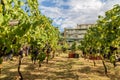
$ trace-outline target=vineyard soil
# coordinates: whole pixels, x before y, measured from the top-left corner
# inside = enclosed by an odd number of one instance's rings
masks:
[[[81,58],[75,59],[71,58],[67,58],[68,56],[68,54],[60,54],[60,55],[55,57],[54,59],[50,60],[48,64],[47,64],[44,62],[38,70],[38,64],[32,64],[31,60],[30,62],[30,57],[24,57],[22,61],[21,70],[24,80],[120,80],[120,65],[119,61],[117,64],[119,65],[115,68],[114,69],[113,65],[108,62],[106,62],[106,63],[108,70],[108,76],[105,76],[104,72],[104,68],[101,61],[100,60],[96,61],[96,66],[94,66],[93,61],[89,60],[84,60],[86,59],[79,57]],[[18,59],[16,58],[14,58],[13,61],[11,61],[3,62],[2,67],[2,74],[0,74],[0,80],[18,80],[17,65],[18,67]]]

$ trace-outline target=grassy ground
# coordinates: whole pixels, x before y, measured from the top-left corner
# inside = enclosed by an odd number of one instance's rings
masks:
[[[49,61],[49,64],[43,63],[41,68],[38,69],[38,64],[35,64],[35,65],[30,61],[30,57],[24,57],[22,61],[21,71],[24,78],[24,80],[120,80],[120,63],[116,63],[119,65],[115,68],[111,64],[107,62],[106,64],[108,69],[108,76],[105,76],[104,72],[104,68],[101,61],[96,61],[96,66],[94,66],[93,62],[90,60],[86,60],[82,58],[77,59],[73,59],[67,58],[68,56],[68,54],[60,54],[60,56],[58,56],[53,59]],[[18,59],[16,58],[12,61],[3,62],[2,67],[2,74],[0,76],[0,80],[18,80],[17,65],[18,67]]]

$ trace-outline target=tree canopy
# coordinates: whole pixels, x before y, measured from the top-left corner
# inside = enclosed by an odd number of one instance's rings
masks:
[[[0,7],[0,14],[1,18],[0,19],[0,47],[2,51],[5,47],[7,47],[7,51],[9,51],[14,48],[17,53],[18,51],[23,45],[27,44],[35,46],[39,48],[43,48],[45,45],[45,44],[49,42],[51,46],[51,47],[55,49],[57,45],[59,38],[59,32],[58,28],[54,27],[52,24],[52,20],[49,18],[41,14],[39,7],[38,0],[1,0]],[[5,55],[1,53],[0,53],[1,55]]]
[[[111,52],[111,47],[114,48],[120,48],[120,5],[116,4],[118,5],[114,5],[114,7],[106,12],[105,11],[105,16],[101,16],[97,17],[99,18],[94,26],[89,28],[87,31],[87,32],[84,37],[83,41],[81,41],[81,49],[86,52],[89,53],[90,50],[92,50],[94,51],[92,52],[96,54],[96,52],[93,52],[98,50],[99,50],[100,55],[104,56],[105,55],[109,55],[107,54],[111,53],[110,58],[111,56],[110,60],[113,61],[115,60],[115,53],[113,52]]]

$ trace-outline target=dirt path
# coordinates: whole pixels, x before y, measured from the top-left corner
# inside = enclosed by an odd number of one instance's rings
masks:
[[[24,78],[24,80],[120,80],[120,65],[114,69],[112,65],[108,63],[107,64],[109,71],[109,75],[108,77],[104,75],[104,69],[102,65],[101,61],[96,61],[97,65],[95,66],[93,66],[93,62],[89,60],[85,60],[82,58],[77,59],[73,59],[67,58],[67,54],[63,54],[49,61],[49,64],[43,63],[41,68],[38,69],[38,65],[37,64],[35,65],[30,61],[30,57],[26,57],[22,60],[22,64],[21,68],[22,74]],[[3,63],[2,68],[2,73],[0,77],[0,80],[17,80],[18,76],[17,69],[18,60],[16,59],[12,60],[14,61],[8,61]]]

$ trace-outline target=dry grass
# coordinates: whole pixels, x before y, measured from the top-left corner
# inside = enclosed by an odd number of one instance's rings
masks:
[[[22,61],[21,71],[24,78],[24,80],[120,80],[120,63],[118,63],[118,65],[115,69],[111,64],[107,62],[106,64],[108,68],[109,72],[108,71],[108,76],[105,76],[104,72],[104,68],[101,61],[96,61],[96,66],[93,66],[93,62],[89,60],[86,60],[82,58],[76,59],[71,59],[66,57],[69,55],[65,54],[61,54],[61,55],[56,57],[53,59],[49,61],[49,64],[43,63],[41,68],[38,69],[38,64],[35,65],[31,62],[29,57],[24,57],[24,59]],[[12,61],[3,62],[2,67],[2,74],[0,76],[0,80],[18,80],[17,65],[18,65],[17,61],[18,62],[17,58],[13,58],[15,59]]]

